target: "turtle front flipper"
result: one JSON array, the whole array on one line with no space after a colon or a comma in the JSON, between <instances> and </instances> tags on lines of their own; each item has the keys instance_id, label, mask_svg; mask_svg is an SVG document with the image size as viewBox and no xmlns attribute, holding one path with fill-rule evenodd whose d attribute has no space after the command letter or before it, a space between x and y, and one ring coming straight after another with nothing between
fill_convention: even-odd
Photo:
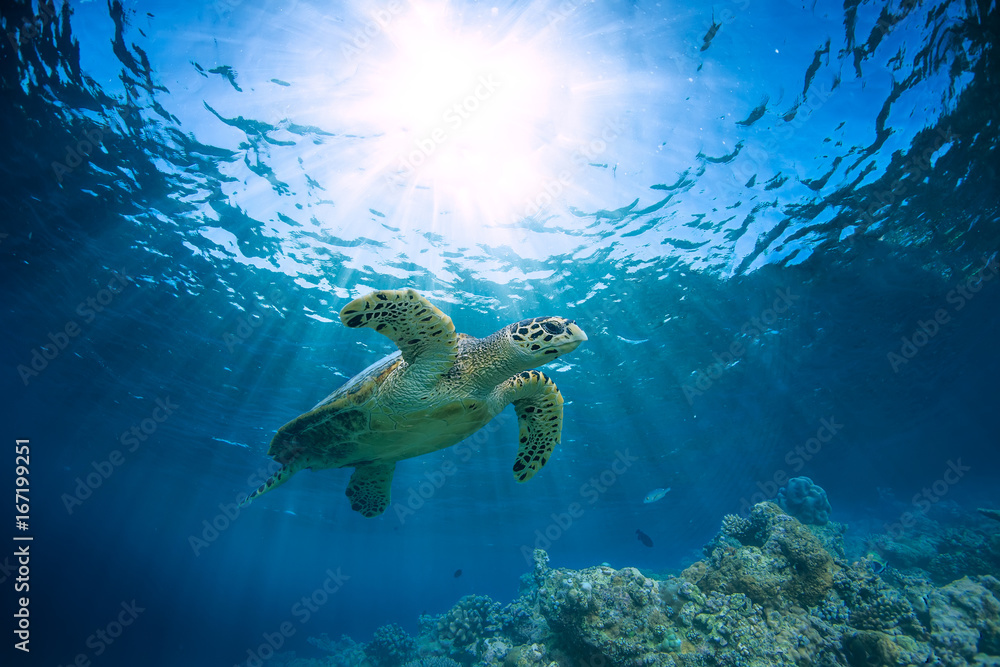
<instances>
[{"instance_id":1,"label":"turtle front flipper","mask_svg":"<svg viewBox=\"0 0 1000 667\"><path fill-rule=\"evenodd\" d=\"M359 512L365 517L370 518L380 515L387 509L390 501L391 483L396 463L391 463L370 463L358 465L351 477L347 487L346 494L351 503L352 509Z\"/></svg>"},{"instance_id":2,"label":"turtle front flipper","mask_svg":"<svg viewBox=\"0 0 1000 667\"><path fill-rule=\"evenodd\" d=\"M401 350L404 361L422 374L428 374L428 380L435 380L451 369L457 356L457 335L452 319L413 289L376 291L352 301L341 310L340 319L345 326L353 328L368 327L388 337Z\"/></svg>"},{"instance_id":3,"label":"turtle front flipper","mask_svg":"<svg viewBox=\"0 0 1000 667\"><path fill-rule=\"evenodd\" d=\"M513 468L515 479L520 483L530 479L545 465L561 438L563 410L563 397L553 381L540 371L530 370L515 375L498 386L492 398L500 409L508 403L513 403L519 422L519 448Z\"/></svg>"}]
</instances>

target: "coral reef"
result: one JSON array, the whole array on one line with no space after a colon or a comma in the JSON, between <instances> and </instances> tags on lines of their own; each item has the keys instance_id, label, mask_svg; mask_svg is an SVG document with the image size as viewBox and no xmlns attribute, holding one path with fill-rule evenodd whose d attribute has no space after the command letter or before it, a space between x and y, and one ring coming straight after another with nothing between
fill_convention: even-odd
<instances>
[{"instance_id":1,"label":"coral reef","mask_svg":"<svg viewBox=\"0 0 1000 667\"><path fill-rule=\"evenodd\" d=\"M549 568L545 554L536 551L535 571L523 579L521 596L503 611L503 633L513 644L504 659L475 663L484 667L605 665L610 667L731 665L744 667L824 665L830 667L860 667L868 665L987 665L1000 660L1000 608L997 601L1000 582L991 576L965 578L938 589L928 578L891 571L883 579L865 559L850 564L844 557L842 526L807 526L769 502L755 506L748 517L726 516L719 534L706 549L708 557L689 566L680 576L649 577L632 568L595 567L578 570Z\"/></svg>"},{"instance_id":2,"label":"coral reef","mask_svg":"<svg viewBox=\"0 0 1000 667\"><path fill-rule=\"evenodd\" d=\"M357 667L365 662L365 657L364 645L359 644L347 635L342 635L340 639L336 641L331 640L326 632L317 637L309 637L307 641L321 650L330 654L328 660L322 663L326 667Z\"/></svg>"},{"instance_id":3,"label":"coral reef","mask_svg":"<svg viewBox=\"0 0 1000 667\"><path fill-rule=\"evenodd\" d=\"M423 658L406 663L403 667L461 667L460 663L458 663L448 658L436 657L430 658Z\"/></svg>"},{"instance_id":4,"label":"coral reef","mask_svg":"<svg viewBox=\"0 0 1000 667\"><path fill-rule=\"evenodd\" d=\"M996 522L984 517L981 510L977 513L961 514L953 504L942 502L930 512L912 515L912 526L905 530L899 523L887 528L881 524L871 526L872 532L864 539L863 549L876 553L892 567L901 570L918 569L927 572L936 583L945 584L967 575L1000 574L1000 531Z\"/></svg>"},{"instance_id":5,"label":"coral reef","mask_svg":"<svg viewBox=\"0 0 1000 667\"><path fill-rule=\"evenodd\" d=\"M816 525L824 525L829 521L831 509L825 490L818 486L808 477L796 477L788 480L787 486L779 490L777 501L779 506L802 523Z\"/></svg>"},{"instance_id":6,"label":"coral reef","mask_svg":"<svg viewBox=\"0 0 1000 667\"><path fill-rule=\"evenodd\" d=\"M714 549L707 562L701 568L693 566L685 571L685 575L705 591L735 592L742 593L758 604L766 604L779 599L785 604L808 606L816 605L831 587L833 574L836 567L831 556L816 537L803 525L771 503L763 503L754 507L749 520L750 529L743 534L751 543L745 546L735 538L739 546L727 545Z\"/></svg>"},{"instance_id":7,"label":"coral reef","mask_svg":"<svg viewBox=\"0 0 1000 667\"><path fill-rule=\"evenodd\" d=\"M1000 583L993 577L983 577L977 582L967 576L930 593L928 597L932 635L936 655L943 665L956 667L967 664L979 654L1000 655L1000 603L994 593L1000 589Z\"/></svg>"},{"instance_id":8,"label":"coral reef","mask_svg":"<svg viewBox=\"0 0 1000 667\"><path fill-rule=\"evenodd\" d=\"M335 653L327 662L292 661L288 667L315 667L351 664L355 667L572 667L584 666L623 667L849 667L925 665L948 667L1000 667L1000 580L990 574L957 577L942 585L931 571L884 566L870 553L851 562L845 555L844 530L839 524L806 525L772 502L755 505L747 517L730 516L723 518L720 531L704 549L705 556L677 575L659 575L629 567L616 569L606 564L577 570L550 566L546 552L535 550L532 571L522 576L519 596L505 607L484 596L467 596L442 615L421 617L420 632L414 641L396 626L381 627L359 658L359 646L346 638L333 642L324 636L312 642ZM1000 528L965 539L990 545ZM399 657L410 651L409 663ZM936 540L950 532L942 528Z\"/></svg>"},{"instance_id":9,"label":"coral reef","mask_svg":"<svg viewBox=\"0 0 1000 667\"><path fill-rule=\"evenodd\" d=\"M429 616L421 617L421 630L420 635L423 640L421 654L436 656L449 656L459 661L480 660L489 651L493 656L499 651L488 641L500 630L502 623L500 612L503 606L486 596L469 595L464 597L449 611L439 616Z\"/></svg>"},{"instance_id":10,"label":"coral reef","mask_svg":"<svg viewBox=\"0 0 1000 667\"><path fill-rule=\"evenodd\" d=\"M399 626L394 623L377 628L373 635L373 640L365 646L364 651L369 663L376 667L395 667L416 656L416 641Z\"/></svg>"},{"instance_id":11,"label":"coral reef","mask_svg":"<svg viewBox=\"0 0 1000 667\"><path fill-rule=\"evenodd\" d=\"M898 590L889 586L867 568L856 568L838 570L834 580L834 585L849 611L848 618L849 624L858 629L888 632L896 628L903 628L919 636L924 637L912 606L903 594Z\"/></svg>"}]
</instances>

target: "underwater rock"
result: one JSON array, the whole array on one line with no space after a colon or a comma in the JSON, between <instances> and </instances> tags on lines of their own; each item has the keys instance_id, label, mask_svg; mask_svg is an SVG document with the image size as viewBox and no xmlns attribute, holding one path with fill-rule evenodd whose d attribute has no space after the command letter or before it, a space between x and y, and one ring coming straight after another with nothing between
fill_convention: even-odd
<instances>
[{"instance_id":1,"label":"underwater rock","mask_svg":"<svg viewBox=\"0 0 1000 667\"><path fill-rule=\"evenodd\" d=\"M928 664L929 653L908 651L907 647L898 642L896 638L882 632L874 631L860 631L845 635L843 645L844 654L849 666L880 665L907 665Z\"/></svg>"},{"instance_id":2,"label":"underwater rock","mask_svg":"<svg viewBox=\"0 0 1000 667\"><path fill-rule=\"evenodd\" d=\"M548 643L570 655L593 660L596 656L611 664L667 664L657 661L656 655L681 644L676 636L668 637L665 629L671 622L657 581L647 578L634 568L617 570L603 565L578 571L555 569L549 571L538 591L538 609L553 632L552 640Z\"/></svg>"},{"instance_id":3,"label":"underwater rock","mask_svg":"<svg viewBox=\"0 0 1000 667\"><path fill-rule=\"evenodd\" d=\"M830 521L822 526L814 525L805 525L808 529L822 544L825 549L836 559L846 559L846 553L845 536L849 526L834 521Z\"/></svg>"},{"instance_id":4,"label":"underwater rock","mask_svg":"<svg viewBox=\"0 0 1000 667\"><path fill-rule=\"evenodd\" d=\"M501 665L504 667L559 667L560 663L558 660L551 660L554 656L549 654L547 647L543 644L536 643L532 643L515 647L509 651Z\"/></svg>"},{"instance_id":5,"label":"underwater rock","mask_svg":"<svg viewBox=\"0 0 1000 667\"><path fill-rule=\"evenodd\" d=\"M832 510L825 491L808 477L796 477L788 480L787 486L779 490L777 500L779 506L804 524L824 525L829 521L829 517Z\"/></svg>"},{"instance_id":6,"label":"underwater rock","mask_svg":"<svg viewBox=\"0 0 1000 667\"><path fill-rule=\"evenodd\" d=\"M485 650L482 652L481 659L483 663L488 663L501 661L505 659L509 653L512 647L508 642L503 639L497 638L484 638Z\"/></svg>"},{"instance_id":7,"label":"underwater rock","mask_svg":"<svg viewBox=\"0 0 1000 667\"><path fill-rule=\"evenodd\" d=\"M973 579L985 580L995 591L998 587L996 578L990 577L974 578L964 577L930 593L928 601L930 609L931 640L942 663L947 666L962 665L973 659L977 654L1000 655L1000 602L988 588Z\"/></svg>"},{"instance_id":8,"label":"underwater rock","mask_svg":"<svg viewBox=\"0 0 1000 667\"><path fill-rule=\"evenodd\" d=\"M549 568L548 564L549 562L549 556L543 549L535 549L533 552L534 574L537 577L543 577Z\"/></svg>"}]
</instances>

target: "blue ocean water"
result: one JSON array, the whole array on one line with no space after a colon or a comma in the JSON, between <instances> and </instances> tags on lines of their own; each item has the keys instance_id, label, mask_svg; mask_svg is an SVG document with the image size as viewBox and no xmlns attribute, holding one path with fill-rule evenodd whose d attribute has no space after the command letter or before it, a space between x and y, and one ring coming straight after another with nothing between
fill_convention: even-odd
<instances>
[{"instance_id":1,"label":"blue ocean water","mask_svg":"<svg viewBox=\"0 0 1000 667\"><path fill-rule=\"evenodd\" d=\"M289 623L281 650L316 657L308 637L349 635L361 643L391 622L416 635L420 614L440 614L471 593L510 603L538 547L560 567L614 566L671 574L699 559L725 516L775 498L791 477L807 476L826 491L835 520L858 545L878 534L919 544L929 522L961 531L977 508L998 508L997 332L1000 321L996 45L1000 19L996 2L655 2L339 3L217 0L213 3L19 2L3 2L0 261L3 265L2 387L7 529L1 554L6 665L247 665L249 654ZM522 486L511 475L519 433L512 407L465 443L398 464L388 511L370 520L353 511L344 495L350 470L307 471L242 510L235 504L275 468L265 454L275 431L395 347L382 335L343 327L337 314L350 300L373 290L415 288L451 317L459 331L481 338L524 318L553 314L574 319L589 337L580 348L544 367L565 397L562 442L541 472ZM24 439L30 450L26 523L16 457ZM30 610L30 654L15 649L21 609ZM17 551L28 545L30 562L19 576Z\"/></svg>"}]
</instances>

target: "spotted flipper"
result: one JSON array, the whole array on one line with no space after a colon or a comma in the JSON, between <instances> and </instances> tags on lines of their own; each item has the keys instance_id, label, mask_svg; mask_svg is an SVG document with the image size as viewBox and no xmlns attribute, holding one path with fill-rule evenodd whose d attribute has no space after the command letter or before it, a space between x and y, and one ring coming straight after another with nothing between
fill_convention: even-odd
<instances>
[{"instance_id":1,"label":"spotted flipper","mask_svg":"<svg viewBox=\"0 0 1000 667\"><path fill-rule=\"evenodd\" d=\"M403 360L431 382L451 369L457 356L457 335L452 319L413 289L376 291L352 301L341 310L340 317L344 325L352 328L369 327L388 337L402 352Z\"/></svg>"},{"instance_id":2,"label":"spotted flipper","mask_svg":"<svg viewBox=\"0 0 1000 667\"><path fill-rule=\"evenodd\" d=\"M390 501L391 483L396 463L369 463L357 466L348 483L346 494L351 503L352 508L368 518L380 515L387 509Z\"/></svg>"},{"instance_id":3,"label":"spotted flipper","mask_svg":"<svg viewBox=\"0 0 1000 667\"><path fill-rule=\"evenodd\" d=\"M289 463L284 465L274 473L262 484L241 501L239 505L240 508L246 507L256 498L280 486L290 479L297 472L301 469L301 466Z\"/></svg>"},{"instance_id":4,"label":"spotted flipper","mask_svg":"<svg viewBox=\"0 0 1000 667\"><path fill-rule=\"evenodd\" d=\"M519 422L519 448L513 470L516 481L523 482L529 480L545 465L561 438L563 410L563 397L552 380L539 371L531 370L515 375L498 386L492 398L501 406L513 403Z\"/></svg>"}]
</instances>

